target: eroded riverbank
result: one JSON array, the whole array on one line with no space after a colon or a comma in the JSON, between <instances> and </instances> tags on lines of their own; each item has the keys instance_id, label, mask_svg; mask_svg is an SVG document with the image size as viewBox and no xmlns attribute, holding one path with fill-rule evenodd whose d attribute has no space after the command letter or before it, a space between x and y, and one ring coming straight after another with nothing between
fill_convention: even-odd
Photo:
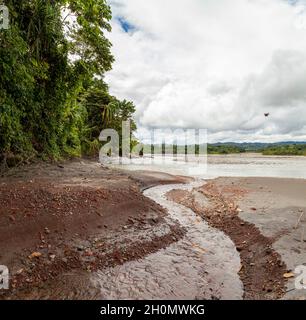
<instances>
[{"instance_id":1,"label":"eroded riverbank","mask_svg":"<svg viewBox=\"0 0 306 320\"><path fill-rule=\"evenodd\" d=\"M93 161L78 161L55 165L31 166L11 173L1 179L0 242L1 246L0 263L8 266L11 273L11 289L1 296L6 299L224 299L254 299L305 298L305 292L295 290L293 276L286 283L283 274L306 262L306 251L304 238L306 205L305 200L306 180L262 178L219 178L208 182L157 172L140 171L129 172L105 168Z\"/></svg>"},{"instance_id":2,"label":"eroded riverbank","mask_svg":"<svg viewBox=\"0 0 306 320\"><path fill-rule=\"evenodd\" d=\"M185 232L183 227L174 223L170 226L165 220L167 213L162 207L142 194L141 189L155 185L174 183L182 183L189 180L181 177L174 177L166 174L138 173L128 173L103 167L95 161L82 160L67 162L60 165L41 163L9 171L0 181L0 265L8 266L10 274L10 290L0 292L2 299L92 299L97 297L97 293L90 286L89 276L97 270L123 264L128 261L142 258L167 246L181 238Z\"/></svg>"},{"instance_id":3,"label":"eroded riverbank","mask_svg":"<svg viewBox=\"0 0 306 320\"><path fill-rule=\"evenodd\" d=\"M202 185L204 181L199 181L185 186L179 185L159 186L146 190L144 195L163 206L168 212L167 221L170 225L177 222L186 229L186 233L183 238L167 247L138 261L129 262L123 265L98 272L93 279L95 285L99 287L104 298L115 299L242 299L243 289L238 274L240 267L240 260L239 255L232 241L222 232L210 227L207 223L198 217L192 210L168 200L167 193L174 189L190 191L195 187Z\"/></svg>"},{"instance_id":4,"label":"eroded riverbank","mask_svg":"<svg viewBox=\"0 0 306 320\"><path fill-rule=\"evenodd\" d=\"M189 192L183 193L179 190L173 190L168 193L168 198L185 206L190 208L211 225L229 236L235 244L236 249L240 253L241 267L238 273L243 283L244 289L244 298L249 300L252 299L280 299L284 294L285 283L283 275L287 270L279 254L272 247L273 242L270 238L263 236L255 225L247 222L240 218L238 214L240 210L237 205L237 200L246 195L246 190L229 184L225 189L223 185L217 185L213 180L204 185L193 189Z\"/></svg>"}]
</instances>

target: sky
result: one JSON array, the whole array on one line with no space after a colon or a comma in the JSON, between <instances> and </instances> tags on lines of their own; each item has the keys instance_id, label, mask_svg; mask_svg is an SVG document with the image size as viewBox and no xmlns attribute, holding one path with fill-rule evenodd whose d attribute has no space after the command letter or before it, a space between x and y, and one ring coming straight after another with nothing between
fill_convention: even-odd
<instances>
[{"instance_id":1,"label":"sky","mask_svg":"<svg viewBox=\"0 0 306 320\"><path fill-rule=\"evenodd\" d=\"M306 141L306 1L301 0L160 0L108 0L113 12L112 31L108 36L113 44L112 50L116 60L112 71L106 74L106 80L109 84L111 93L122 99L132 100L137 108L135 116L138 127L138 137L143 140L151 129L207 129L209 142L244 141L272 142L293 140ZM264 117L264 113L270 113L269 118Z\"/></svg>"}]
</instances>

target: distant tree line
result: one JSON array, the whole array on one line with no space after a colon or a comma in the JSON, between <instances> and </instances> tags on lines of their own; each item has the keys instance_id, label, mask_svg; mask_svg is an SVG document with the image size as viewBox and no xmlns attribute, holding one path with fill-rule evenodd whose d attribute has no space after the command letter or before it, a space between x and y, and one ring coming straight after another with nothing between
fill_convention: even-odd
<instances>
[{"instance_id":1,"label":"distant tree line","mask_svg":"<svg viewBox=\"0 0 306 320\"><path fill-rule=\"evenodd\" d=\"M261 152L265 155L287 155L302 156L306 156L306 144L294 144L290 145L284 145L272 146L265 149Z\"/></svg>"},{"instance_id":2,"label":"distant tree line","mask_svg":"<svg viewBox=\"0 0 306 320\"><path fill-rule=\"evenodd\" d=\"M214 144L207 144L207 154L218 154L222 155L228 154L255 153L261 153L265 155L287 155L306 156L306 143L271 143L273 144L265 143L218 143ZM161 145L145 145L142 153L149 154L155 152L155 154L187 154L187 149L192 150L191 147L195 150L195 154L199 154L200 145L196 145L192 146L160 144Z\"/></svg>"}]
</instances>

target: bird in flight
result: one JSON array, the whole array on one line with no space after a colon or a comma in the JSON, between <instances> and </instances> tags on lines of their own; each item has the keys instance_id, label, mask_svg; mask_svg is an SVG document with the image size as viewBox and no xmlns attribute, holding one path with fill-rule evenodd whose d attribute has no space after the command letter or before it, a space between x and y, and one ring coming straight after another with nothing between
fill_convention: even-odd
<instances>
[{"instance_id":1,"label":"bird in flight","mask_svg":"<svg viewBox=\"0 0 306 320\"><path fill-rule=\"evenodd\" d=\"M265 115L264 113L265 117L269 117L270 113L265 113Z\"/></svg>"}]
</instances>

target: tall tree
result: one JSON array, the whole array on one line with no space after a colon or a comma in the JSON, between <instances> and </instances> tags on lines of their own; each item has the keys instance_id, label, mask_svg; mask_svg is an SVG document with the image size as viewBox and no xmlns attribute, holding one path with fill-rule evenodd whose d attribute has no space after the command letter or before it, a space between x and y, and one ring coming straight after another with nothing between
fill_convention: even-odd
<instances>
[{"instance_id":1,"label":"tall tree","mask_svg":"<svg viewBox=\"0 0 306 320\"><path fill-rule=\"evenodd\" d=\"M46 156L56 158L66 154L71 155L80 155L84 132L90 131L91 120L93 109L88 111L81 98L88 89L92 88L91 84L96 77L102 77L106 71L110 70L114 59L111 53L111 44L104 34L110 30L111 11L105 0L8 0L4 3L9 7L11 20L9 30L0 30L0 158L6 161L9 156L25 158L32 155ZM103 111L99 110L100 121L109 121L113 118L110 111L106 111L109 105L113 100L108 93L108 89L106 85L98 90L101 97L95 96L104 107ZM92 137L97 136L94 131Z\"/></svg>"}]
</instances>

